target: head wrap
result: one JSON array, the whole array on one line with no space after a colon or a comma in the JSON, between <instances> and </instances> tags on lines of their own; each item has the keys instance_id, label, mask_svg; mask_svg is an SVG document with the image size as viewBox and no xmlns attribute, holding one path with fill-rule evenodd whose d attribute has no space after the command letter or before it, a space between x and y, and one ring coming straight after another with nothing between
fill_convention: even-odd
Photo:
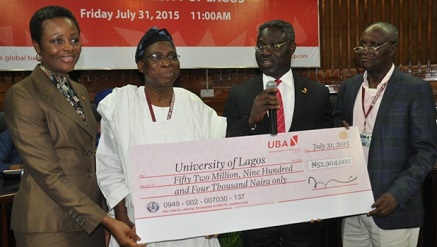
<instances>
[{"instance_id":1,"label":"head wrap","mask_svg":"<svg viewBox=\"0 0 437 247\"><path fill-rule=\"evenodd\" d=\"M144 55L145 50L150 46L155 43L161 41L168 41L172 43L173 45L173 40L170 34L165 28L161 29L157 28L159 27L154 26L149 29L144 35L141 39L137 47L135 54L135 62L137 63Z\"/></svg>"}]
</instances>

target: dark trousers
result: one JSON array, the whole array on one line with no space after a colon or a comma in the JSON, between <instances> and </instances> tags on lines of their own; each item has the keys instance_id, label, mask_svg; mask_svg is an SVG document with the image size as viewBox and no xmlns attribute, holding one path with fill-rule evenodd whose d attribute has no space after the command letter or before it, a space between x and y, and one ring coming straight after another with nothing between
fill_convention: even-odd
<instances>
[{"instance_id":1,"label":"dark trousers","mask_svg":"<svg viewBox=\"0 0 437 247\"><path fill-rule=\"evenodd\" d=\"M320 247L322 241L324 225L323 221L319 223L303 223L280 226L244 231L242 234L244 247L280 247L278 246L287 247Z\"/></svg>"}]
</instances>

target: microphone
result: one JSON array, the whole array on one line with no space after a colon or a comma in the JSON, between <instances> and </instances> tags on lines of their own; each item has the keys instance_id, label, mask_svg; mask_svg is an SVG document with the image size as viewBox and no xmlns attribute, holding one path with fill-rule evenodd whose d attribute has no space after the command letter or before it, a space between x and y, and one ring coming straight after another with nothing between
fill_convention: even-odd
<instances>
[{"instance_id":1,"label":"microphone","mask_svg":"<svg viewBox=\"0 0 437 247\"><path fill-rule=\"evenodd\" d=\"M273 134L277 134L277 110L275 109L269 109L270 127L270 133ZM277 88L277 86L276 82L272 81L269 81L266 85L266 89L272 89ZM276 92L272 92L271 95L275 95L276 97Z\"/></svg>"}]
</instances>

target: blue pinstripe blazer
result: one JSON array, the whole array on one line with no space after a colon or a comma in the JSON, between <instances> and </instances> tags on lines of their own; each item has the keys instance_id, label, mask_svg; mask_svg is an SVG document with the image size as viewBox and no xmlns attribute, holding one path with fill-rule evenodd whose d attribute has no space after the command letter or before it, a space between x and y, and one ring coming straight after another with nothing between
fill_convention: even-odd
<instances>
[{"instance_id":1,"label":"blue pinstripe blazer","mask_svg":"<svg viewBox=\"0 0 437 247\"><path fill-rule=\"evenodd\" d=\"M374 216L375 223L382 229L395 229L417 227L423 225L424 213L421 190L422 183L431 170L437 159L437 138L436 111L432 89L429 83L406 74L396 68L386 87L376 119L369 152L368 170L375 200L386 191L395 197L399 206L389 215L382 218ZM363 80L363 73L342 83L340 87L333 113L334 126L339 126L339 121L343 119L353 124L353 109L356 97Z\"/></svg>"}]
</instances>

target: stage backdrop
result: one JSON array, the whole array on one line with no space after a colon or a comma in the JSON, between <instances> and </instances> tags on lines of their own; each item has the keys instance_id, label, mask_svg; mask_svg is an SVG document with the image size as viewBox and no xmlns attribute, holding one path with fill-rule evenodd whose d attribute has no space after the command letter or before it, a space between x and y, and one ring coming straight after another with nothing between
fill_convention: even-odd
<instances>
[{"instance_id":1,"label":"stage backdrop","mask_svg":"<svg viewBox=\"0 0 437 247\"><path fill-rule=\"evenodd\" d=\"M320 67L318 0L153 0L39 0L1 0L0 17L0 70L32 70L37 63L30 36L28 24L32 14L39 8L49 5L61 5L71 10L79 22L81 30L82 54L76 69L135 69L134 54L138 42L146 30L152 26L167 28L172 35L181 58L181 68L232 68L257 67L254 55L256 42L257 28L263 22L274 19L283 19L288 21L295 27L297 47L292 63L292 67Z\"/></svg>"}]
</instances>

